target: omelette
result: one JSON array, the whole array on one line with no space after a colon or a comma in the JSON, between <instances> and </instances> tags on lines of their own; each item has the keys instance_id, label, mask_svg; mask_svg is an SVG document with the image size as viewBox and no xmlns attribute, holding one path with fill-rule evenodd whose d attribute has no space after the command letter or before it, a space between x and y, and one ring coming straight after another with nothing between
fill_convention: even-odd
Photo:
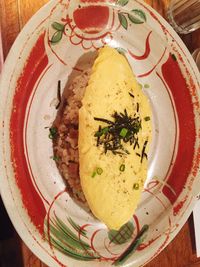
<instances>
[{"instance_id":1,"label":"omelette","mask_svg":"<svg viewBox=\"0 0 200 267\"><path fill-rule=\"evenodd\" d=\"M82 101L82 106L79 110L79 134L78 139L79 161L79 172L82 189L92 213L110 229L118 230L123 225L129 221L134 213L140 200L147 174L148 164L148 153L152 134L151 109L148 99L143 92L141 87L138 83L126 58L115 49L107 46L100 49L97 57L92 68L91 74Z\"/></svg>"}]
</instances>

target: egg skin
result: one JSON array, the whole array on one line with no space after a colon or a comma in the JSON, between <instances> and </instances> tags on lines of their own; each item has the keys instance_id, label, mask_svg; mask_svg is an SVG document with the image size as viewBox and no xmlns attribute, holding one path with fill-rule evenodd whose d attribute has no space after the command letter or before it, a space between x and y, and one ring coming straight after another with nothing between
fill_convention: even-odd
<instances>
[{"instance_id":1,"label":"egg skin","mask_svg":"<svg viewBox=\"0 0 200 267\"><path fill-rule=\"evenodd\" d=\"M111 47L106 46L100 49L98 56L94 63L89 81L82 102L82 106L79 112L79 140L78 138L80 173L81 185L85 196L92 213L110 229L118 230L124 224L129 221L135 211L140 200L145 180L147 176L148 160L146 156L141 160L142 150L146 142L145 154L147 154L149 149L149 145L151 141L152 129L151 109L148 99L144 94L134 75L132 70L126 58ZM122 144L131 154L115 155L110 151L105 153L103 146L97 146L95 134L98 130L99 126L105 127L106 123L97 121L93 118L104 118L113 121L113 115L115 112L123 114L125 109L129 116L134 117L134 113L141 118L141 129L138 133L138 139L139 147L134 148L129 142ZM101 169L103 173L94 175L97 169ZM119 169L123 164L125 167L124 172Z\"/></svg>"}]
</instances>

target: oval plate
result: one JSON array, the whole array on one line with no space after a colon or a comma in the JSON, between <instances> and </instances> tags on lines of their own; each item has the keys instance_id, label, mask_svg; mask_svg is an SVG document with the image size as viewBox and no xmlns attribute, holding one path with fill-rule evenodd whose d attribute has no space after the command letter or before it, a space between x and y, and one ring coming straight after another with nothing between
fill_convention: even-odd
<instances>
[{"instance_id":1,"label":"oval plate","mask_svg":"<svg viewBox=\"0 0 200 267\"><path fill-rule=\"evenodd\" d=\"M158 254L173 239L187 219L193 209L200 184L199 175L200 148L199 139L199 95L200 79L198 71L189 53L177 35L165 21L151 8L141 1L116 0L83 0L77 1L53 0L40 10L27 24L13 46L5 64L0 83L1 93L0 100L1 144L0 158L1 170L1 194L10 217L19 234L32 251L49 266L109 266L113 264L127 266L142 266ZM149 98L153 113L153 140L149 157L148 177L139 207L129 223L122 227L118 232L109 230L89 213L72 200L66 191L66 186L57 169L53 156L52 143L48 136L50 127L56 115L55 102L57 94L57 84L60 79L63 89L70 73L74 71L81 72L81 68L73 68L80 56L89 51L94 51L106 44L110 45L126 55L144 92Z\"/></svg>"}]
</instances>

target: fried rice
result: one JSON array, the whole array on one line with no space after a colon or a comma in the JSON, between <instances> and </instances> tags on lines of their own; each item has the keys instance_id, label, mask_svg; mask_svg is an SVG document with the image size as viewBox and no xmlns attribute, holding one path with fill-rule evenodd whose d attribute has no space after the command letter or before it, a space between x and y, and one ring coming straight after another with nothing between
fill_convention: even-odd
<instances>
[{"instance_id":1,"label":"fried rice","mask_svg":"<svg viewBox=\"0 0 200 267\"><path fill-rule=\"evenodd\" d=\"M86 201L81 187L79 173L79 165L78 142L78 119L79 110L82 104L81 103L89 78L90 72L90 68L83 71L78 75L74 78L71 81L67 86L67 94L62 99L62 105L59 111L56 120L52 126L57 128L57 133L53 141L54 158L57 158L56 163L60 173L66 182L67 189L69 194L76 200L86 203Z\"/></svg>"}]
</instances>

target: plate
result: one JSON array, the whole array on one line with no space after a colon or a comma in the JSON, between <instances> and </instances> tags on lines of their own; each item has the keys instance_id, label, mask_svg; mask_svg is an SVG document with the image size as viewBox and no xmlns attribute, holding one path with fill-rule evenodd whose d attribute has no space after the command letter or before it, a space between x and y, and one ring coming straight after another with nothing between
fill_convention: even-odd
<instances>
[{"instance_id":1,"label":"plate","mask_svg":"<svg viewBox=\"0 0 200 267\"><path fill-rule=\"evenodd\" d=\"M0 105L1 139L0 161L1 175L0 180L2 197L10 217L16 229L24 241L35 254L49 266L109 266L113 265L132 266L142 266L160 253L175 236L186 221L193 208L200 184L199 175L200 148L199 137L199 120L200 104L199 97L200 77L194 61L178 36L164 20L151 8L141 1L115 0L79 0L74 1L64 0L52 0L37 13L29 22L18 37L7 58L1 79ZM97 220L83 208L70 198L66 190L66 186L57 169L53 155L52 142L49 138L49 130L56 115L55 105L57 94L57 85L59 79L63 90L71 71L82 72L81 68L74 67L80 56L89 51L94 51L106 44L112 46L125 55L128 59L144 92L148 97L151 104L153 115L153 139L149 156L148 176L141 202L131 220L118 231L108 230L105 225Z\"/></svg>"}]
</instances>

